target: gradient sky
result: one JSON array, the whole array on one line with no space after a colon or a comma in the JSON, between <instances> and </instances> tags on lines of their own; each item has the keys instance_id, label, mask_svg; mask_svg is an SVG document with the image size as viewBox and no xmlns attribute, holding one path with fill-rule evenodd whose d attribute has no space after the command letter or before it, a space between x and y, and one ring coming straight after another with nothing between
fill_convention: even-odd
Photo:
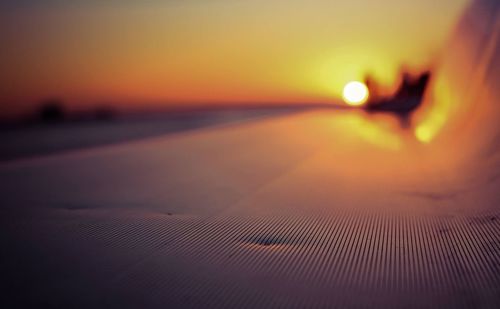
<instances>
[{"instance_id":1,"label":"gradient sky","mask_svg":"<svg viewBox=\"0 0 500 309\"><path fill-rule=\"evenodd\" d=\"M59 97L76 109L109 101L120 107L144 107L174 104L269 102L326 102L338 100L344 83L371 73L386 85L393 85L402 64L419 69L433 62L468 0L341 0L337 1L317 0L302 1L290 0L234 0L108 1L4 0L0 5L0 36L2 44L0 51L0 115L18 113L28 109L44 98Z\"/></svg>"}]
</instances>

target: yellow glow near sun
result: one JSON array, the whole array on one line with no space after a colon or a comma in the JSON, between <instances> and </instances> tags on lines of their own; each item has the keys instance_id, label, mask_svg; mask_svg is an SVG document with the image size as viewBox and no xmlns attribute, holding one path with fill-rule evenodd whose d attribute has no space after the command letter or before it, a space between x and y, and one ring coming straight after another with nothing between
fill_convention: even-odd
<instances>
[{"instance_id":1,"label":"yellow glow near sun","mask_svg":"<svg viewBox=\"0 0 500 309\"><path fill-rule=\"evenodd\" d=\"M344 100L348 105L355 106L359 106L363 104L367 101L369 95L369 91L366 85L360 82L356 81L351 81L344 86L343 92L343 96Z\"/></svg>"}]
</instances>

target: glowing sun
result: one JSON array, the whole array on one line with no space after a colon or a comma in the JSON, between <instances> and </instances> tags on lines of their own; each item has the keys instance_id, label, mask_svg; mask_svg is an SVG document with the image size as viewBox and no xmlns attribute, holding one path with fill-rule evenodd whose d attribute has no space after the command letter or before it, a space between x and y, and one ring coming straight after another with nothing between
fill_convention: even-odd
<instances>
[{"instance_id":1,"label":"glowing sun","mask_svg":"<svg viewBox=\"0 0 500 309\"><path fill-rule=\"evenodd\" d=\"M343 92L343 96L344 100L348 105L355 106L359 106L363 104L367 101L369 95L369 91L366 85L360 82L356 81L351 81L344 86Z\"/></svg>"}]
</instances>

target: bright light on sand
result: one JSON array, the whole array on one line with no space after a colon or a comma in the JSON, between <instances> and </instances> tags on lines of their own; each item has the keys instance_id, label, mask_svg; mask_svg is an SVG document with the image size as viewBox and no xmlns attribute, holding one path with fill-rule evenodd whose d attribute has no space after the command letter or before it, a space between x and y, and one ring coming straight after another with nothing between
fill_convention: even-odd
<instances>
[{"instance_id":1,"label":"bright light on sand","mask_svg":"<svg viewBox=\"0 0 500 309\"><path fill-rule=\"evenodd\" d=\"M359 106L363 104L367 101L369 94L368 89L366 85L357 81L353 81L346 84L343 90L343 96L344 100L348 105L355 106Z\"/></svg>"}]
</instances>

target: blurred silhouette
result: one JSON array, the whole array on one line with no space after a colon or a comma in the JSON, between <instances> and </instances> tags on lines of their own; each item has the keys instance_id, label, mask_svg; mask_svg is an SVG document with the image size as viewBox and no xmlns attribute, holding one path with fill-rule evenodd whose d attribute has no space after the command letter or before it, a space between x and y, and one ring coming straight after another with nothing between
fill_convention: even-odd
<instances>
[{"instance_id":1,"label":"blurred silhouette","mask_svg":"<svg viewBox=\"0 0 500 309\"><path fill-rule=\"evenodd\" d=\"M59 100L55 99L51 99L42 102L38 111L38 119L45 123L59 123L64 121L66 117L66 114L63 102Z\"/></svg>"},{"instance_id":2,"label":"blurred silhouette","mask_svg":"<svg viewBox=\"0 0 500 309\"><path fill-rule=\"evenodd\" d=\"M365 78L364 83L367 87L369 91L370 100L368 103L370 103L370 101L373 101L379 100L379 95L380 97L379 90L379 86L376 80L371 74L367 74Z\"/></svg>"},{"instance_id":3,"label":"blurred silhouette","mask_svg":"<svg viewBox=\"0 0 500 309\"><path fill-rule=\"evenodd\" d=\"M112 108L105 106L100 106L102 107L97 107L94 112L94 116L95 120L100 121L109 121L113 120L116 116L116 112Z\"/></svg>"},{"instance_id":4,"label":"blurred silhouette","mask_svg":"<svg viewBox=\"0 0 500 309\"><path fill-rule=\"evenodd\" d=\"M365 109L369 112L383 112L395 114L397 116L401 119L403 124L407 124L410 114L422 104L424 94L431 76L431 71L426 71L415 77L413 77L407 72L402 73L402 82L395 94L391 97L387 98L379 97L377 89L378 87L374 79L370 76L366 77L365 82L370 92L370 99Z\"/></svg>"},{"instance_id":5,"label":"blurred silhouette","mask_svg":"<svg viewBox=\"0 0 500 309\"><path fill-rule=\"evenodd\" d=\"M68 117L71 122L106 122L114 120L117 116L117 112L112 108L106 105L102 105L92 109L87 109L74 112Z\"/></svg>"}]
</instances>

